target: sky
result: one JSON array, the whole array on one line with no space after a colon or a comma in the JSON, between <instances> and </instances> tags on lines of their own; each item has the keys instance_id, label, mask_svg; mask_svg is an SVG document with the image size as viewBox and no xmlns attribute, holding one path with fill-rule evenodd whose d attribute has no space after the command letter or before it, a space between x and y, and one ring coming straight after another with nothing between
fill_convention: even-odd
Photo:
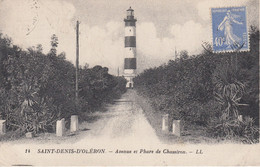
<instances>
[{"instance_id":1,"label":"sky","mask_svg":"<svg viewBox=\"0 0 260 167\"><path fill-rule=\"evenodd\" d=\"M137 19L136 29L137 47L137 67L139 72L147 68L158 66L174 58L175 51L187 50L190 55L199 54L203 49L201 45L203 41L211 43L212 39L211 21L210 8L215 7L246 6L248 14L247 19L249 25L259 26L258 18L259 4L258 0L0 0L0 31L12 38L13 43L25 49L38 44L42 44L44 53L48 53L50 49L50 39L52 34L56 34L59 39L58 53L65 52L67 60L75 64L76 44L76 21L80 20L80 55L79 62L81 66L87 64L91 67L96 65L100 65L108 67L111 74L117 74L117 69L120 68L120 76L123 71L124 47L124 22L123 20L126 16L126 10L131 6L135 11L135 16Z\"/></svg>"}]
</instances>

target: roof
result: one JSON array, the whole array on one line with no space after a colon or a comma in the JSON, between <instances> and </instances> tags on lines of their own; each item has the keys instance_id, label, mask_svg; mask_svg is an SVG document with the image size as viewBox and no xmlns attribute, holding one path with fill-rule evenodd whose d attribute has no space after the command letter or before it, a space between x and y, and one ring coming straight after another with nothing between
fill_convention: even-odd
<instances>
[{"instance_id":1,"label":"roof","mask_svg":"<svg viewBox=\"0 0 260 167\"><path fill-rule=\"evenodd\" d=\"M134 11L131 7L130 5L130 8L126 11Z\"/></svg>"}]
</instances>

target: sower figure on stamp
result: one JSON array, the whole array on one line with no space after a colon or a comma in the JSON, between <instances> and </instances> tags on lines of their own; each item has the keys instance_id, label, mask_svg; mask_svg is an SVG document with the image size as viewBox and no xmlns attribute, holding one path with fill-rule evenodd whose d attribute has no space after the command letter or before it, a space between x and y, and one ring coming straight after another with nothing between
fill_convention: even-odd
<instances>
[{"instance_id":1,"label":"sower figure on stamp","mask_svg":"<svg viewBox=\"0 0 260 167\"><path fill-rule=\"evenodd\" d=\"M232 11L228 10L226 15L221 23L219 24L218 29L222 31L224 28L225 41L225 45L227 45L229 49L230 48L236 48L241 47L240 43L241 41L242 40L233 33L233 29L232 24L234 23L242 25L243 23L236 20L234 19L239 17L239 15L231 14L231 12Z\"/></svg>"}]
</instances>

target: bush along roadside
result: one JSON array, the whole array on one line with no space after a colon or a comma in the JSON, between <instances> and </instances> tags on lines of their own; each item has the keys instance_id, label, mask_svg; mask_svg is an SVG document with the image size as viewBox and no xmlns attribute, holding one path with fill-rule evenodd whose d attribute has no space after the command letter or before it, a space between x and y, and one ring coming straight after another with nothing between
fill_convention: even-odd
<instances>
[{"instance_id":1,"label":"bush along roadside","mask_svg":"<svg viewBox=\"0 0 260 167\"><path fill-rule=\"evenodd\" d=\"M155 110L162 112L162 114L168 114L171 119L183 120L185 126L202 126L208 129L206 135L213 138L229 139L238 140L245 143L258 143L259 129L259 37L259 30L251 26L250 37L250 52L217 53L212 53L210 45L205 46L205 50L201 54L189 56L187 51L182 51L178 54L178 58L158 67L145 70L134 79L136 89L143 95L149 98Z\"/></svg>"},{"instance_id":2,"label":"bush along roadside","mask_svg":"<svg viewBox=\"0 0 260 167\"><path fill-rule=\"evenodd\" d=\"M91 68L84 67L79 69L80 73L79 80L79 103L76 111L75 94L75 68L73 64L66 60L65 53L57 54L58 39L56 35L51 36L51 49L47 55L42 52L43 49L41 45L24 50L13 44L11 39L0 34L0 119L6 120L7 130L15 132L13 136L20 136L16 133L22 134L29 132L37 133L50 132L54 132L56 121L62 118L69 119L71 115L75 113L90 112L97 110L104 103L108 103L119 96L126 91L125 86L126 82L124 78L111 75L108 72L108 68L99 66Z\"/></svg>"}]
</instances>

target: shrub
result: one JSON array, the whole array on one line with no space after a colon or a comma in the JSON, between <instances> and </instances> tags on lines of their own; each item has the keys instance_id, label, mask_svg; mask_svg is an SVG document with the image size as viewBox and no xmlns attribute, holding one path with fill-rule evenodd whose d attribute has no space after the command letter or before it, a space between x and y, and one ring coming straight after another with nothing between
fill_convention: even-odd
<instances>
[{"instance_id":1,"label":"shrub","mask_svg":"<svg viewBox=\"0 0 260 167\"><path fill-rule=\"evenodd\" d=\"M233 139L241 141L241 142L251 144L260 142L259 141L259 129L258 127L254 125L254 120L250 117L244 117L246 118L242 121L241 121L237 119L228 119L221 117L219 118L212 119L212 121L208 129L210 136L214 137L218 137L228 139Z\"/></svg>"}]
</instances>

